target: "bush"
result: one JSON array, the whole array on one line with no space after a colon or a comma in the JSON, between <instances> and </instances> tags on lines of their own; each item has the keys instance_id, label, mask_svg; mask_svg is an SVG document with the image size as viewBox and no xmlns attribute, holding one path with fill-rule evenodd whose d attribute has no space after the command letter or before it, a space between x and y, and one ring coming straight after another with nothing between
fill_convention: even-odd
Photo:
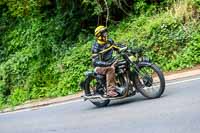
<instances>
[{"instance_id":1,"label":"bush","mask_svg":"<svg viewBox=\"0 0 200 133\"><path fill-rule=\"evenodd\" d=\"M34 18L32 19L25 19L18 24L15 29L11 29L4 35L2 39L4 48L4 52L6 52L6 57L4 62L0 64L0 72L1 86L2 86L0 90L1 98L7 99L9 104L16 105L24 101L26 98L33 99L44 97L49 97L62 96L76 92L80 90L78 83L83 79L83 72L87 70L87 69L90 64L90 51L91 43L84 44L90 38L80 34L79 38L80 42L75 45L69 44L68 40L61 41L59 37L63 33L62 20L59 21L57 18L48 20L43 22L41 18ZM20 96L19 93L28 93L26 97ZM19 96L17 99L17 94ZM20 101L20 97L22 98Z\"/></svg>"},{"instance_id":2,"label":"bush","mask_svg":"<svg viewBox=\"0 0 200 133\"><path fill-rule=\"evenodd\" d=\"M62 15L58 15L47 18L45 15L26 18L22 18L17 21L14 26L4 29L5 33L0 33L0 41L2 44L0 47L0 54L2 57L0 67L0 108L4 106L5 104L16 105L20 104L27 100L46 97L54 97L72 94L80 90L79 83L84 77L84 72L91 68L91 49L93 42L93 38L84 31L79 34L75 33L77 26L74 30L71 26L67 27L66 21ZM150 11L138 17L132 16L124 20L117 25L113 25L110 28L110 35L116 42L120 42L126 44L131 47L138 47L142 46L146 48L146 53L154 63L158 64L162 69L167 71L180 69L193 66L200 63L200 27L198 15L198 4L194 4L186 0L182 3L178 3L166 11L152 16L153 11L158 7L152 4L149 8L147 3L139 1L136 6L141 7L134 9L139 12L147 10ZM76 36L76 41L71 41L73 37L69 34L73 31ZM0 25L4 25L6 18L0 18ZM179 10L178 6L182 9L183 13ZM75 22L71 20L67 23Z\"/></svg>"},{"instance_id":3,"label":"bush","mask_svg":"<svg viewBox=\"0 0 200 133\"><path fill-rule=\"evenodd\" d=\"M120 24L118 28L112 32L112 36L118 41L127 44L132 47L138 47L142 46L146 48L147 55L149 56L154 63L159 64L161 68L168 71L171 70L181 69L187 67L191 67L194 65L199 63L199 50L197 45L199 45L198 39L199 28L199 24L197 16L193 16L193 10L189 9L190 4L187 0L183 7L181 2L181 4L176 6L176 7L180 6L185 11L189 10L186 14L178 13L178 10L172 13L172 9L167 11L168 12L158 14L153 16L141 16L137 18L134 17L131 19L126 20ZM190 59L193 58L193 60Z\"/></svg>"},{"instance_id":4,"label":"bush","mask_svg":"<svg viewBox=\"0 0 200 133\"><path fill-rule=\"evenodd\" d=\"M23 90L23 88L18 88L14 89L10 96L9 96L7 101L9 102L7 103L13 106L18 105L23 103L27 100L29 99L28 92L29 91Z\"/></svg>"},{"instance_id":5,"label":"bush","mask_svg":"<svg viewBox=\"0 0 200 133\"><path fill-rule=\"evenodd\" d=\"M56 17L55 20L50 20L43 22L41 18L34 18L32 19L24 19L17 25L15 29L11 29L2 37L3 47L4 47L3 52L6 53L6 57L3 63L0 64L0 69L1 73L0 74L1 81L5 82L5 86L3 91L8 93L3 93L6 97L13 94L11 92L17 88L22 88L27 91L31 90L32 86L37 86L41 87L45 86L46 79L43 77L45 70L49 65L51 63L55 62L62 54L68 48L67 44L58 44L60 41L59 36L64 29ZM62 48L65 46L67 48Z\"/></svg>"}]
</instances>

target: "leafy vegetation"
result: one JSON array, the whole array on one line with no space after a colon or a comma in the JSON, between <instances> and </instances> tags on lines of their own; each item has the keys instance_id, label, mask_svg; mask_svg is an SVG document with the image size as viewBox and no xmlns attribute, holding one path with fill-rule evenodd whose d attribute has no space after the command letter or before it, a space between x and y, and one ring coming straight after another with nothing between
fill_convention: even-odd
<instances>
[{"instance_id":1,"label":"leafy vegetation","mask_svg":"<svg viewBox=\"0 0 200 133\"><path fill-rule=\"evenodd\" d=\"M72 94L80 90L79 83L84 77L84 72L89 69L92 69L91 64L91 55L90 50L94 42L93 31L96 25L101 24L106 25L108 19L108 24L111 37L117 42L129 45L131 47L138 47L143 46L146 50L148 56L165 71L175 70L193 66L200 63L200 0L182 0L174 2L171 0L165 0L161 2L157 0L139 0L135 1L131 0L109 0L105 1L93 0L71 0L66 2L65 0L24 0L8 1L4 0L0 2L0 57L0 108L10 105L14 106L23 103L27 100L48 97L54 97ZM110 12L108 17L106 10Z\"/></svg>"},{"instance_id":2,"label":"leafy vegetation","mask_svg":"<svg viewBox=\"0 0 200 133\"><path fill-rule=\"evenodd\" d=\"M197 56L200 49L197 47L200 45L197 38L199 38L199 27L200 25L197 16L192 16L192 11L184 11L188 14L181 13L179 15L176 10L173 14L172 9L162 13L149 17L145 16L141 16L137 18L128 19L128 21L122 22L122 27L117 28L118 30L114 32L116 34L112 37L116 37L115 41L116 40L129 44L133 47L144 47L149 50L146 52L153 62L155 62L161 66L165 70L174 70L192 66L199 63L199 58L194 58L194 56ZM181 10L185 10L189 7L183 7L185 8ZM184 56L186 58L181 58Z\"/></svg>"}]
</instances>

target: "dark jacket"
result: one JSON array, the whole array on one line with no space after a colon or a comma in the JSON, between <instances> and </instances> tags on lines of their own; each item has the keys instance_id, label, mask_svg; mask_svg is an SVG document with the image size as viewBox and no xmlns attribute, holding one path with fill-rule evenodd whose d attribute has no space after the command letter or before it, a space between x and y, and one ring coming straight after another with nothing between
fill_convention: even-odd
<instances>
[{"instance_id":1,"label":"dark jacket","mask_svg":"<svg viewBox=\"0 0 200 133\"><path fill-rule=\"evenodd\" d=\"M102 45L101 45L96 42L94 44L92 48L92 62L94 67L104 67L111 66L114 60L113 56L112 55L114 50L118 51L121 47L125 47L123 45L115 44L113 40L111 39L109 39L107 43Z\"/></svg>"}]
</instances>

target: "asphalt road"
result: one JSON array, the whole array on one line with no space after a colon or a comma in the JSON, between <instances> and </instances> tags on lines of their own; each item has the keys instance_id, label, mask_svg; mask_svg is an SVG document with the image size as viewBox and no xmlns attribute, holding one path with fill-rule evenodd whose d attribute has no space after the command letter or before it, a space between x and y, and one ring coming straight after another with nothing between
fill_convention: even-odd
<instances>
[{"instance_id":1,"label":"asphalt road","mask_svg":"<svg viewBox=\"0 0 200 133\"><path fill-rule=\"evenodd\" d=\"M166 87L166 91L162 97L158 99L148 100L144 98L138 93L137 96L120 101L116 101L112 102L108 107L102 108L97 108L89 102L84 102L80 100L36 109L4 114L0 114L0 133L133 133L131 132L138 133L200 133L200 76L170 82Z\"/></svg>"}]
</instances>

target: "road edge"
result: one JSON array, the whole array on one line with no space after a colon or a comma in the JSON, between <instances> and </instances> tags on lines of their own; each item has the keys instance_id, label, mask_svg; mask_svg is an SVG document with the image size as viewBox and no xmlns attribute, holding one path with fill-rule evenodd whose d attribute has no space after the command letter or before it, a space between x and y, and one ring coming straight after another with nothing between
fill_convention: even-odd
<instances>
[{"instance_id":1,"label":"road edge","mask_svg":"<svg viewBox=\"0 0 200 133\"><path fill-rule=\"evenodd\" d=\"M14 107L4 109L0 111L0 113L4 113L16 111L22 110L26 109L39 107L46 106L54 104L62 103L64 102L71 101L75 100L80 99L83 92L81 91L76 94L72 95L50 99L45 100L43 99L40 101L32 101L28 103L25 103L25 104ZM177 80L183 78L189 77L196 76L200 75L200 68L196 68L198 69L182 72L174 74L165 74L165 80L168 81L173 80Z\"/></svg>"}]
</instances>

